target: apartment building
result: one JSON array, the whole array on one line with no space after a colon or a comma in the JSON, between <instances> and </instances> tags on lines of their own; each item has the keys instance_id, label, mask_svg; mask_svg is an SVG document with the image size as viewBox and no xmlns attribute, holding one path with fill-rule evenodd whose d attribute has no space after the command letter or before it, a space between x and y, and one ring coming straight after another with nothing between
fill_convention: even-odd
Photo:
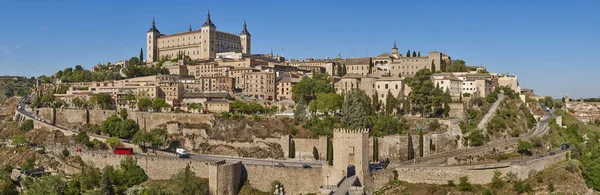
<instances>
[{"instance_id":1,"label":"apartment building","mask_svg":"<svg viewBox=\"0 0 600 195\"><path fill-rule=\"evenodd\" d=\"M276 74L271 72L251 72L243 74L244 80L244 85L243 95L251 98L272 100L277 98L276 93Z\"/></svg>"},{"instance_id":2,"label":"apartment building","mask_svg":"<svg viewBox=\"0 0 600 195\"><path fill-rule=\"evenodd\" d=\"M194 93L215 92L222 92L233 93L234 87L234 78L230 77L222 76L216 77L202 77L195 79L181 80L185 93Z\"/></svg>"},{"instance_id":3,"label":"apartment building","mask_svg":"<svg viewBox=\"0 0 600 195\"><path fill-rule=\"evenodd\" d=\"M302 79L299 78L284 77L277 81L277 98L280 100L293 99L292 87Z\"/></svg>"}]
</instances>

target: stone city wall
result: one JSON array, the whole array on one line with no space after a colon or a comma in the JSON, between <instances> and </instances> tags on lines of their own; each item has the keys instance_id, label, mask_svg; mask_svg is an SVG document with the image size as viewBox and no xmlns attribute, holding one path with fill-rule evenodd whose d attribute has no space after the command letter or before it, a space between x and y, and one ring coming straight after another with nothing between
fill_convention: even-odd
<instances>
[{"instance_id":1,"label":"stone city wall","mask_svg":"<svg viewBox=\"0 0 600 195\"><path fill-rule=\"evenodd\" d=\"M143 156L130 156L137 160L138 165L143 168L150 179L169 179L172 175L185 168L189 164L191 168L196 174L196 176L203 178L208 178L209 163L187 159ZM80 152L73 155L79 155L86 164L91 165L97 168L101 169L108 165L118 168L121 161L127 157L127 155L119 155L107 153L84 152Z\"/></svg>"},{"instance_id":2,"label":"stone city wall","mask_svg":"<svg viewBox=\"0 0 600 195\"><path fill-rule=\"evenodd\" d=\"M244 165L245 172L247 173L247 180L253 188L263 191L269 191L271 188L271 182L278 181L282 184L286 194L297 194L318 193L321 185L321 169L308 169L298 168L278 167L254 165Z\"/></svg>"},{"instance_id":3,"label":"stone city wall","mask_svg":"<svg viewBox=\"0 0 600 195\"><path fill-rule=\"evenodd\" d=\"M386 158L393 159L406 159L408 151L408 136L392 135L394 136L387 136L378 138L379 147L379 151L380 161ZM455 137L444 134L423 134L423 156L428 156L434 154L445 152L451 150L456 149L456 145L454 142ZM411 135L415 156L419 156L419 135L417 134L415 135ZM369 141L370 148L369 153L371 157L373 154L373 140L371 137ZM430 139L435 146L436 150L430 150Z\"/></svg>"},{"instance_id":4,"label":"stone city wall","mask_svg":"<svg viewBox=\"0 0 600 195\"><path fill-rule=\"evenodd\" d=\"M134 112L128 111L128 118L137 122L141 127L149 130L150 129L158 127L171 121L176 121L180 123L199 124L204 123L212 125L215 116L208 114L186 113L163 113L141 112ZM88 118L90 124L96 124L100 125L107 118L112 115L118 115L118 110L89 110L89 118L86 111L87 110L69 109L56 109L56 125L64 127L68 127L74 124L86 124ZM37 114L49 122L52 118L52 108L40 108Z\"/></svg>"},{"instance_id":5,"label":"stone city wall","mask_svg":"<svg viewBox=\"0 0 600 195\"><path fill-rule=\"evenodd\" d=\"M495 171L499 171L504 175L510 172L517 174L519 179L527 179L531 170L540 171L553 164L565 160L566 154L565 152L539 159L536 159L519 163L499 163L480 165L456 166L426 166L428 167L411 166L396 168L399 176L398 179L402 181L406 181L410 183L445 184L447 184L449 180L453 180L456 184L461 176L468 176L470 182L474 184L486 184L490 183ZM375 180L375 187L381 187L390 179L390 175L393 169L376 172L373 176Z\"/></svg>"}]
</instances>

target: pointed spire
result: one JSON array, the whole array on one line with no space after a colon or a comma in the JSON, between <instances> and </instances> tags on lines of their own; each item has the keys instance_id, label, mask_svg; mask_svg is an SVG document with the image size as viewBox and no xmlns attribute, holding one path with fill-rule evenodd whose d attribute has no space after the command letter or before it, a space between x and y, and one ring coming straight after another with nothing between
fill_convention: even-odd
<instances>
[{"instance_id":1,"label":"pointed spire","mask_svg":"<svg viewBox=\"0 0 600 195\"><path fill-rule=\"evenodd\" d=\"M155 24L155 20L153 16L152 23L152 25L148 32L156 32L160 33L160 31L156 28Z\"/></svg>"},{"instance_id":2,"label":"pointed spire","mask_svg":"<svg viewBox=\"0 0 600 195\"><path fill-rule=\"evenodd\" d=\"M192 27L190 23L189 30L190 33L192 31Z\"/></svg>"},{"instance_id":3,"label":"pointed spire","mask_svg":"<svg viewBox=\"0 0 600 195\"><path fill-rule=\"evenodd\" d=\"M216 27L212 21L211 20L210 14L210 10L208 10L207 18L205 22L202 26L203 27L208 26L212 27Z\"/></svg>"},{"instance_id":4,"label":"pointed spire","mask_svg":"<svg viewBox=\"0 0 600 195\"><path fill-rule=\"evenodd\" d=\"M246 20L244 20L244 23L242 33L241 31L240 35L249 35L250 37L250 34L247 29Z\"/></svg>"},{"instance_id":5,"label":"pointed spire","mask_svg":"<svg viewBox=\"0 0 600 195\"><path fill-rule=\"evenodd\" d=\"M396 42L396 40L394 40L394 45L393 49L397 49Z\"/></svg>"}]
</instances>

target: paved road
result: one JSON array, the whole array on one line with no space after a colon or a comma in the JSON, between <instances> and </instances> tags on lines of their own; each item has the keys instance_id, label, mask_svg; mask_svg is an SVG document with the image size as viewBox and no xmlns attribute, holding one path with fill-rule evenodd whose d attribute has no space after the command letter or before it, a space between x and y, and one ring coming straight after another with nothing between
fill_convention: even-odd
<instances>
[{"instance_id":1,"label":"paved road","mask_svg":"<svg viewBox=\"0 0 600 195\"><path fill-rule=\"evenodd\" d=\"M505 139L506 140L499 140L492 142L488 142L485 146L454 150L449 152L436 154L403 162L399 163L390 164L388 167L392 168L414 164L426 164L429 162L434 165L429 166L439 166L439 163L446 160L448 157L461 156L466 156L472 154L480 153L482 151L490 150L494 148L502 148L516 145L518 140L521 139L526 140L532 137L536 137L544 135L548 132L549 128L548 126L550 119L555 117L553 113L550 113L554 110L547 111L543 105L542 108L545 116L538 121L537 125L529 132L523 135L522 137Z\"/></svg>"},{"instance_id":2,"label":"paved road","mask_svg":"<svg viewBox=\"0 0 600 195\"><path fill-rule=\"evenodd\" d=\"M191 153L190 158L195 160L202 161L215 162L220 161L233 162L242 161L243 164L273 166L277 162L283 163L282 164L287 167L301 167L304 165L308 165L314 168L321 168L322 164L321 162L317 162L313 160L288 159L286 160L264 159L248 158L236 157L213 155L197 154ZM17 110L18 113L27 117L35 121L35 114L26 110ZM110 138L107 136L92 134L87 133L90 138L100 138L105 139ZM67 132L79 133L77 131L58 126L53 126ZM168 157L177 158L174 152L173 155L161 156L162 157ZM154 157L158 155L135 154L141 156L150 156ZM25 107L25 103L21 102L20 103L21 106ZM128 140L123 139L120 141L127 142L131 142ZM50 125L48 122L43 121L39 121L47 124Z\"/></svg>"},{"instance_id":3,"label":"paved road","mask_svg":"<svg viewBox=\"0 0 600 195\"><path fill-rule=\"evenodd\" d=\"M504 98L504 94L503 93L499 93L498 95L498 99L493 103L489 110L484 116L477 126L478 129L483 130L485 131L483 132L487 132L485 126L491 117L492 116L494 115L500 103Z\"/></svg>"}]
</instances>

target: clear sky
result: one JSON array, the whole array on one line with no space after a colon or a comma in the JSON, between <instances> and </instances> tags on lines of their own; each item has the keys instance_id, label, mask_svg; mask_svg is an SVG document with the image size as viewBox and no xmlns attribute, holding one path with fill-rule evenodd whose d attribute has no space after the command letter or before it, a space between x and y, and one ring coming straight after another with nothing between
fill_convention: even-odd
<instances>
[{"instance_id":1,"label":"clear sky","mask_svg":"<svg viewBox=\"0 0 600 195\"><path fill-rule=\"evenodd\" d=\"M79 64L89 68L98 63L113 62L139 55L140 48L145 46L145 34L151 25L152 17L156 18L157 26L163 35L186 31L190 24L196 30L204 23L208 8L218 30L239 34L245 18L252 37L252 53L268 53L272 48L274 53L290 58L312 58L335 57L340 54L344 57L374 56L384 52L390 52L395 39L402 54L409 49L426 53L433 50L443 51L455 59L463 59L470 65L485 65L491 72L518 74L521 87L534 89L537 94L558 97L567 94L574 98L600 96L599 60L600 28L600 1L555 0L507 1L458 0L454 1L336 1L314 0L292 1L152 1L123 1L119 0L89 1L0 0L0 74L35 76L52 74L61 69Z\"/></svg>"}]
</instances>

